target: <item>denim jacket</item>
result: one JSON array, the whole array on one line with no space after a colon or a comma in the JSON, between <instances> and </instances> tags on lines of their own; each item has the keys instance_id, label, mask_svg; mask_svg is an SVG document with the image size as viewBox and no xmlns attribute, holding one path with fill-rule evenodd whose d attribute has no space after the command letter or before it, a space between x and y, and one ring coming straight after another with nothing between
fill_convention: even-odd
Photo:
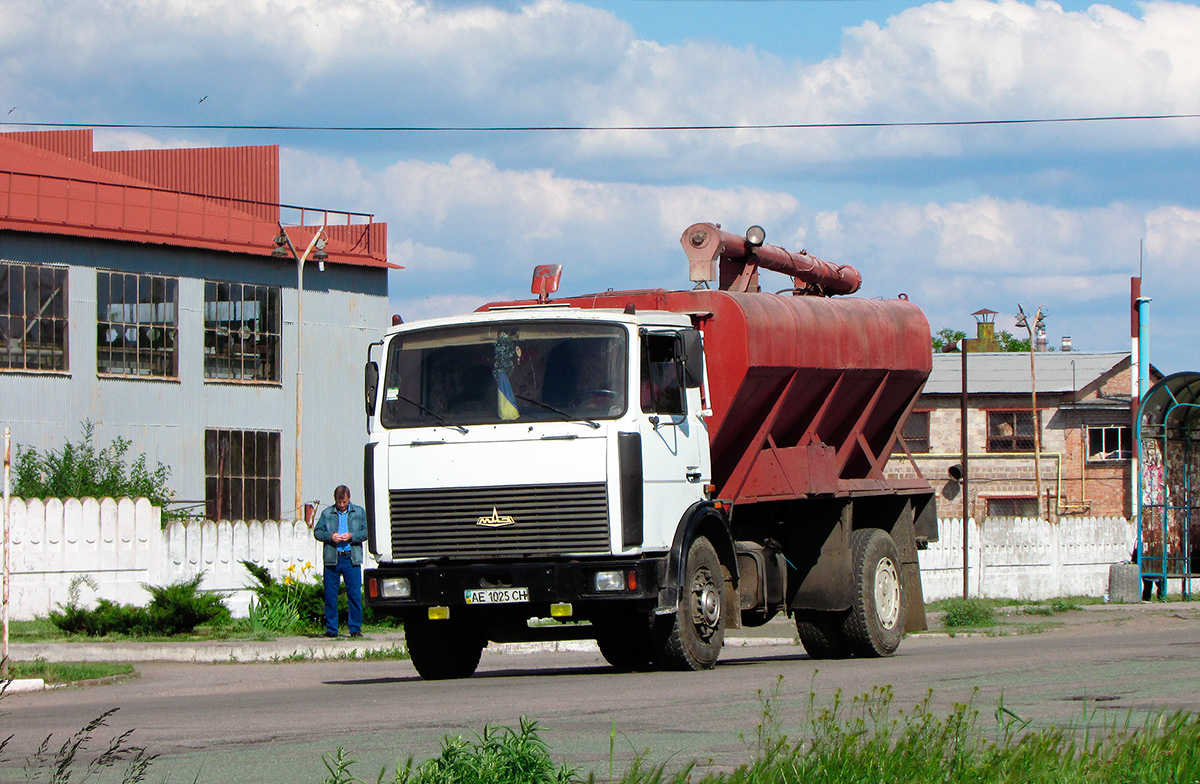
<instances>
[{"instance_id":1,"label":"denim jacket","mask_svg":"<svg viewBox=\"0 0 1200 784\"><path fill-rule=\"evenodd\" d=\"M338 513L336 507L332 505L323 509L314 528L314 537L324 543L323 554L323 561L326 566L336 566L338 558L337 547L331 540L332 535L338 532ZM347 525L352 538L350 549L351 560L354 565L361 565L363 558L362 542L366 540L368 536L365 511L362 507L350 503L347 509Z\"/></svg>"}]
</instances>

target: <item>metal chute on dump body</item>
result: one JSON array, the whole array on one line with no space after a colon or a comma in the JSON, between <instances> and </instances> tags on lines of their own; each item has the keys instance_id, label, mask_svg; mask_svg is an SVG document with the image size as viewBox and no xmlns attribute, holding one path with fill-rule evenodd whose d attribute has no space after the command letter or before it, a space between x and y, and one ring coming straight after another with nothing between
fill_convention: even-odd
<instances>
[{"instance_id":1,"label":"metal chute on dump body","mask_svg":"<svg viewBox=\"0 0 1200 784\"><path fill-rule=\"evenodd\" d=\"M861 286L861 276L855 268L825 261L803 251L791 252L781 247L764 243L765 233L761 227L753 226L742 236L722 230L718 224L697 223L685 229L680 241L689 260L690 279L694 282L719 281L719 289L733 291L757 291L757 271L759 267L782 273L793 278L795 294L813 294L825 296L854 294Z\"/></svg>"}]
</instances>

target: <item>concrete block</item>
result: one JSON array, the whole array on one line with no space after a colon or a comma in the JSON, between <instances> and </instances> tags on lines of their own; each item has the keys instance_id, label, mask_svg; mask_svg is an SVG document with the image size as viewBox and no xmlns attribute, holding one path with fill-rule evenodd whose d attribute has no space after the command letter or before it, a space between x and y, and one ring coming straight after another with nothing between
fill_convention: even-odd
<instances>
[{"instance_id":1,"label":"concrete block","mask_svg":"<svg viewBox=\"0 0 1200 784\"><path fill-rule=\"evenodd\" d=\"M1113 563L1109 569L1108 596L1111 603L1139 603L1142 598L1142 588L1140 576L1140 570L1137 564L1129 563Z\"/></svg>"}]
</instances>

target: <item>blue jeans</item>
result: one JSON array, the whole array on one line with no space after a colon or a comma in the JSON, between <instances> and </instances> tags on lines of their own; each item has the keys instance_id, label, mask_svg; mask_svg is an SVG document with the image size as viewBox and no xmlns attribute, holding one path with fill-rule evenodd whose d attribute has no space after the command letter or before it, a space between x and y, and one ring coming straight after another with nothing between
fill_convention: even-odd
<instances>
[{"instance_id":1,"label":"blue jeans","mask_svg":"<svg viewBox=\"0 0 1200 784\"><path fill-rule=\"evenodd\" d=\"M325 565L323 577L326 631L336 635L338 631L338 608L337 604L338 592L341 580L345 582L349 608L348 628L351 634L360 632L362 621L362 597L361 593L362 581L361 567L353 564L350 553L339 553L337 566Z\"/></svg>"}]
</instances>

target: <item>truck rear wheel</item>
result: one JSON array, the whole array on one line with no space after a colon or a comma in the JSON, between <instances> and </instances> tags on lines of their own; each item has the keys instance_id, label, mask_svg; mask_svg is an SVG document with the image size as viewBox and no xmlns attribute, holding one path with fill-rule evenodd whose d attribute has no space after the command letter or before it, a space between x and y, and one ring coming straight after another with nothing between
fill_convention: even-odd
<instances>
[{"instance_id":1,"label":"truck rear wheel","mask_svg":"<svg viewBox=\"0 0 1200 784\"><path fill-rule=\"evenodd\" d=\"M854 601L851 611L842 624L842 631L853 655L871 657L891 656L898 647L904 632L905 593L901 579L901 564L898 549L888 532L878 529L859 529L852 532L851 539L854 573Z\"/></svg>"},{"instance_id":2,"label":"truck rear wheel","mask_svg":"<svg viewBox=\"0 0 1200 784\"><path fill-rule=\"evenodd\" d=\"M651 628L652 618L642 614L632 613L597 625L597 644L605 660L615 669L621 672L627 672L651 669L653 665L654 649Z\"/></svg>"},{"instance_id":3,"label":"truck rear wheel","mask_svg":"<svg viewBox=\"0 0 1200 784\"><path fill-rule=\"evenodd\" d=\"M851 654L841 628L846 612L803 611L796 614L797 634L807 654L813 659L839 659L846 658Z\"/></svg>"},{"instance_id":4,"label":"truck rear wheel","mask_svg":"<svg viewBox=\"0 0 1200 784\"><path fill-rule=\"evenodd\" d=\"M405 640L414 666L421 678L428 680L458 679L471 676L477 668L486 641L471 631L462 623L448 619L435 621L425 618L407 619L404 625Z\"/></svg>"},{"instance_id":5,"label":"truck rear wheel","mask_svg":"<svg viewBox=\"0 0 1200 784\"><path fill-rule=\"evenodd\" d=\"M724 615L724 575L717 554L708 539L699 536L689 547L685 563L684 583L680 585L677 612L673 615L656 617L653 631L657 656L662 664L673 669L692 670L710 669L714 666L721 651L726 622Z\"/></svg>"}]
</instances>

